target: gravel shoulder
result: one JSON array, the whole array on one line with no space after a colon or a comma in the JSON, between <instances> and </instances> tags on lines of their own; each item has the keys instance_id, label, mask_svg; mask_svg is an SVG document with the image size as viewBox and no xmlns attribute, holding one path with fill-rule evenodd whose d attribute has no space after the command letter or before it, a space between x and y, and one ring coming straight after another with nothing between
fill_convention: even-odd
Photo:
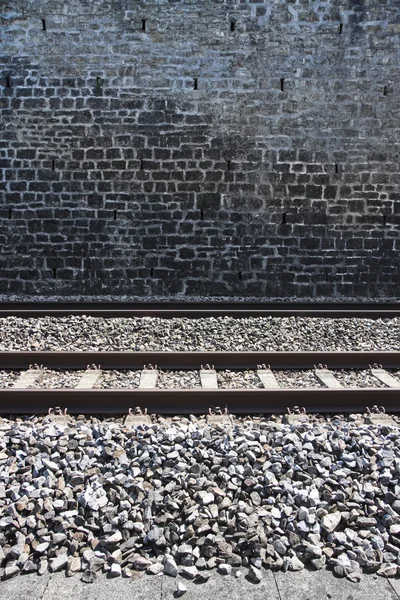
<instances>
[{"instance_id":1,"label":"gravel shoulder","mask_svg":"<svg viewBox=\"0 0 400 600\"><path fill-rule=\"evenodd\" d=\"M163 574L183 584L181 577L206 586L212 571L229 578L239 571L242 577L262 588L274 572L298 572L332 570L337 577L358 584L364 573L389 578L400 576L400 428L383 425L360 425L347 418L318 419L296 426L262 418L235 420L233 425L206 426L203 419L174 417L131 429L117 421L79 418L72 425L53 423L49 417L0 421L0 579L9 580L23 573L66 573L90 584L105 574L109 579L136 578L138 573Z\"/></svg>"},{"instance_id":2,"label":"gravel shoulder","mask_svg":"<svg viewBox=\"0 0 400 600\"><path fill-rule=\"evenodd\" d=\"M236 351L346 350L350 351L375 350L398 351L400 347L400 318L378 320L360 319L303 318L297 317L280 318L270 317L235 319L228 317L197 319L125 318L104 319L99 317L71 316L63 318L46 317L34 319L10 317L0 319L1 332L0 351L13 350L79 350L110 351L114 350L155 351L205 351L209 350Z\"/></svg>"}]
</instances>

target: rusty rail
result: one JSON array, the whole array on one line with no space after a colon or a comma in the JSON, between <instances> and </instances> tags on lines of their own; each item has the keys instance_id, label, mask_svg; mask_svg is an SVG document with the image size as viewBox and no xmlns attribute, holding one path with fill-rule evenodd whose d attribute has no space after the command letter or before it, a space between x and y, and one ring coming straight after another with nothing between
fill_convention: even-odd
<instances>
[{"instance_id":1,"label":"rusty rail","mask_svg":"<svg viewBox=\"0 0 400 600\"><path fill-rule=\"evenodd\" d=\"M233 318L256 317L286 317L290 316L307 317L351 318L355 317L374 319L400 317L400 303L334 303L270 302L213 302L165 302L147 303L133 302L129 303L107 302L71 302L67 303L47 302L0 302L0 317L16 316L26 318L49 316L59 317L71 315L86 315L106 318L125 317L197 318L229 316Z\"/></svg>"},{"instance_id":2,"label":"rusty rail","mask_svg":"<svg viewBox=\"0 0 400 600\"><path fill-rule=\"evenodd\" d=\"M225 389L211 390L203 389L183 390L177 389L133 390L119 389L115 390L105 389L76 390L76 389L47 390L31 389L24 390L12 389L0 389L0 414L40 414L47 413L50 407L58 406L73 414L128 414L130 408L140 406L147 409L147 413L166 414L207 414L211 405L226 406L230 413L241 414L258 414L287 413L287 407L299 405L305 408L308 413L342 413L365 412L367 406L380 405L385 407L386 412L400 412L400 389L387 388L349 389L338 390L323 388L313 389L281 389L277 390L251 389Z\"/></svg>"},{"instance_id":3,"label":"rusty rail","mask_svg":"<svg viewBox=\"0 0 400 600\"><path fill-rule=\"evenodd\" d=\"M0 369L26 369L32 364L39 364L49 368L66 369L85 369L88 364L100 365L104 369L142 369L144 365L154 364L163 369L200 369L203 364L213 364L216 369L254 369L260 364L266 364L275 369L309 369L318 364L323 364L330 368L341 368L354 369L367 368L372 364L380 364L384 368L400 368L400 352L373 351L369 352L322 352L316 351L294 352L224 352L220 351L212 352L106 352L84 351L66 352L36 351L32 352L24 351L0 352Z\"/></svg>"}]
</instances>

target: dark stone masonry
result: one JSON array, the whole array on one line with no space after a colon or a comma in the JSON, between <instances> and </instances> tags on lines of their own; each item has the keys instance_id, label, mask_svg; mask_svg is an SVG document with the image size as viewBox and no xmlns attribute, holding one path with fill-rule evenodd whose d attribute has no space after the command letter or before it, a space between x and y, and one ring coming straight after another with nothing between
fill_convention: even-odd
<instances>
[{"instance_id":1,"label":"dark stone masonry","mask_svg":"<svg viewBox=\"0 0 400 600\"><path fill-rule=\"evenodd\" d=\"M109 0L3 0L0 28L1 102L0 296L4 297L61 296L165 297L344 298L393 298L398 296L399 275L400 173L400 5L398 0Z\"/></svg>"}]
</instances>

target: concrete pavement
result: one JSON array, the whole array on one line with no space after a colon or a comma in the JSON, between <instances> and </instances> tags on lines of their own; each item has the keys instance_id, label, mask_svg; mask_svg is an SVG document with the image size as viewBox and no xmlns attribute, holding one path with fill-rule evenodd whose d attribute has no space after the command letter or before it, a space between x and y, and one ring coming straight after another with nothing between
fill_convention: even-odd
<instances>
[{"instance_id":1,"label":"concrete pavement","mask_svg":"<svg viewBox=\"0 0 400 600\"><path fill-rule=\"evenodd\" d=\"M364 575L358 584L334 577L329 571L310 571L304 570L300 572L275 573L264 571L264 578L260 584L253 584L242 577L237 579L233 576L221 576L214 571L206 584L195 584L182 578L174 579L167 576L143 576L136 579L107 579L103 574L92 584L86 584L80 581L79 575L69 579L62 573L41 576L33 575L20 576L8 581L0 581L0 600L128 600L167 600L176 597L177 580L181 581L187 588L187 592L181 597L185 600L309 600L400 600L400 579L390 580L371 575Z\"/></svg>"}]
</instances>

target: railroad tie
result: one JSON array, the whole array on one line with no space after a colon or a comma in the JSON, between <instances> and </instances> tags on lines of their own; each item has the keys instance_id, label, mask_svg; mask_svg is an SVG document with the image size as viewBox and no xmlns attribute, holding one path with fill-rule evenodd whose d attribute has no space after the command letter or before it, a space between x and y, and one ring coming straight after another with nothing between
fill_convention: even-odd
<instances>
[{"instance_id":1,"label":"railroad tie","mask_svg":"<svg viewBox=\"0 0 400 600\"><path fill-rule=\"evenodd\" d=\"M393 388L400 388L400 380L394 377L383 368L371 368L370 371L373 376L388 387Z\"/></svg>"},{"instance_id":2,"label":"railroad tie","mask_svg":"<svg viewBox=\"0 0 400 600\"><path fill-rule=\"evenodd\" d=\"M76 386L76 389L93 389L95 385L99 380L102 374L102 371L97 369L87 369L84 373Z\"/></svg>"},{"instance_id":3,"label":"railroad tie","mask_svg":"<svg viewBox=\"0 0 400 600\"><path fill-rule=\"evenodd\" d=\"M30 369L20 374L18 378L14 383L12 387L20 389L27 389L37 381L43 372L41 369Z\"/></svg>"},{"instance_id":4,"label":"railroad tie","mask_svg":"<svg viewBox=\"0 0 400 600\"><path fill-rule=\"evenodd\" d=\"M124 426L129 427L138 427L146 425L146 426L150 426L152 422L150 417L147 413L147 409L143 412L140 407L136 407L135 411L130 409L128 414L124 420Z\"/></svg>"},{"instance_id":5,"label":"railroad tie","mask_svg":"<svg viewBox=\"0 0 400 600\"><path fill-rule=\"evenodd\" d=\"M124 418L124 426L132 428L145 425L150 426L151 424L151 419L149 415L147 415L147 410L142 411L141 407L136 407L135 410L129 410L129 414ZM139 389L156 389L158 377L158 372L157 368L150 365L142 370L139 383Z\"/></svg>"},{"instance_id":6,"label":"railroad tie","mask_svg":"<svg viewBox=\"0 0 400 600\"><path fill-rule=\"evenodd\" d=\"M67 410L65 408L64 410L59 407L53 408L49 408L48 415L46 418L48 421L56 424L62 426L67 426L73 424L74 420L71 416L67 414Z\"/></svg>"},{"instance_id":7,"label":"railroad tie","mask_svg":"<svg viewBox=\"0 0 400 600\"><path fill-rule=\"evenodd\" d=\"M158 369L143 369L141 372L139 387L141 389L155 389L157 385L158 373Z\"/></svg>"},{"instance_id":8,"label":"railroad tie","mask_svg":"<svg viewBox=\"0 0 400 600\"><path fill-rule=\"evenodd\" d=\"M264 388L269 389L279 389L280 387L272 370L270 369L264 368L266 369L258 369L256 372Z\"/></svg>"},{"instance_id":9,"label":"railroad tie","mask_svg":"<svg viewBox=\"0 0 400 600\"><path fill-rule=\"evenodd\" d=\"M315 377L326 387L332 389L339 389L343 387L333 374L329 369L316 368L314 371Z\"/></svg>"},{"instance_id":10,"label":"railroad tie","mask_svg":"<svg viewBox=\"0 0 400 600\"><path fill-rule=\"evenodd\" d=\"M299 407L295 406L290 411L288 407L288 414L285 414L283 418L283 422L290 425L300 425L308 422L309 418L304 409Z\"/></svg>"},{"instance_id":11,"label":"railroad tie","mask_svg":"<svg viewBox=\"0 0 400 600\"><path fill-rule=\"evenodd\" d=\"M201 369L200 372L200 377L201 385L203 389L218 389L217 372L213 369Z\"/></svg>"},{"instance_id":12,"label":"railroad tie","mask_svg":"<svg viewBox=\"0 0 400 600\"><path fill-rule=\"evenodd\" d=\"M384 412L376 412L378 413L371 412L363 419L366 424L397 427L400 426L394 421L392 417Z\"/></svg>"}]
</instances>

